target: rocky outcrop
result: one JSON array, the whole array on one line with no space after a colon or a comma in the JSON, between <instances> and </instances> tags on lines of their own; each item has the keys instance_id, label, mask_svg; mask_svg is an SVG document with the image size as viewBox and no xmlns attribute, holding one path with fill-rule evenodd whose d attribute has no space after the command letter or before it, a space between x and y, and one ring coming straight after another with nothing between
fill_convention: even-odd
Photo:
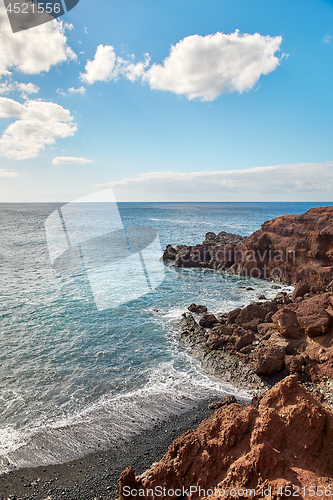
<instances>
[{"instance_id":1,"label":"rocky outcrop","mask_svg":"<svg viewBox=\"0 0 333 500\"><path fill-rule=\"evenodd\" d=\"M303 295L293 293L289 295L280 291L272 301L252 303L242 309L238 308L217 318L211 314L204 314L198 324L192 315L184 313L180 326L180 339L201 362L204 368L210 373L224 381L232 382L237 387L259 392L269 384L275 383L277 374L282 377L292 373L298 373L301 379L317 383L320 380L333 380L333 294L320 288L306 287L304 283L299 287L310 291ZM330 290L330 285L326 288Z\"/></svg>"},{"instance_id":2,"label":"rocky outcrop","mask_svg":"<svg viewBox=\"0 0 333 500\"><path fill-rule=\"evenodd\" d=\"M161 461L155 464L141 476L135 477L135 470L129 466L120 476L120 500L139 498L158 500L162 489L164 499L189 498L195 500L208 497L212 500L223 498L231 498L240 499L246 497L258 499L267 498L271 500L295 495L299 498L306 499L330 496L330 487L333 492L333 414L323 407L321 403L298 385L297 376L290 376L281 382L275 385L260 401L256 400L245 408L236 403L221 407L210 418L203 421L198 428L187 432L174 441Z\"/></svg>"},{"instance_id":3,"label":"rocky outcrop","mask_svg":"<svg viewBox=\"0 0 333 500\"><path fill-rule=\"evenodd\" d=\"M244 240L242 237L225 233L216 234L207 232L205 240L202 244L191 247L187 246L181 246L174 248L169 245L164 254L164 260L172 260L176 267L205 267L222 270L228 270L241 275L274 280L289 284L294 284L300 281L306 281L308 286L326 286L333 278L333 206L312 209L301 215L290 215L279 217L264 223L260 229Z\"/></svg>"}]
</instances>

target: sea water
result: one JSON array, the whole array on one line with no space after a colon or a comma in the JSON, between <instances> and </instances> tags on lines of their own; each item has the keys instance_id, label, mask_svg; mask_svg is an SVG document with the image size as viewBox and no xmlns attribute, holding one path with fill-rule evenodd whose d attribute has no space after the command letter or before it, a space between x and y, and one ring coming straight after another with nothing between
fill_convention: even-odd
<instances>
[{"instance_id":1,"label":"sea water","mask_svg":"<svg viewBox=\"0 0 333 500\"><path fill-rule=\"evenodd\" d=\"M232 386L209 378L177 340L177 326L182 314L192 302L205 304L212 313L218 314L246 305L263 293L268 299L276 293L268 282L202 269L176 269L166 264L164 279L156 289L134 300L99 311L86 278L61 275L52 268L45 234L45 221L61 204L0 204L1 229L0 242L0 472L14 467L64 462L98 449L110 447L120 439L129 437L173 413L178 414L196 406L201 400L238 392ZM265 221L280 215L302 213L312 207L326 205L311 203L118 203L123 226L148 226L156 229L163 249L168 243L193 245L203 241L205 233L225 231L248 236Z\"/></svg>"}]
</instances>

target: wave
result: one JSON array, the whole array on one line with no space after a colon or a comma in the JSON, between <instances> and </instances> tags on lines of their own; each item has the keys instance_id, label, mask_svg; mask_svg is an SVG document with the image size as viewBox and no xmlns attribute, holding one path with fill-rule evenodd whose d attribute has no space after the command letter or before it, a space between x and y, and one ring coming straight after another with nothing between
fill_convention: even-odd
<instances>
[{"instance_id":1,"label":"wave","mask_svg":"<svg viewBox=\"0 0 333 500\"><path fill-rule=\"evenodd\" d=\"M148 383L143 388L123 394L104 396L97 402L72 415L68 415L54 421L40 422L19 431L10 426L0 431L0 472L8 471L14 468L63 463L83 456L93 451L109 448L118 442L155 425L156 422L166 419L171 414L179 415L195 407L203 400L215 397L222 397L228 394L235 394L242 398L249 399L248 395L235 390L231 385L223 384L213 380L201 372L194 362L191 362L187 371L179 371L174 365L174 361L170 361L150 370Z\"/></svg>"}]
</instances>

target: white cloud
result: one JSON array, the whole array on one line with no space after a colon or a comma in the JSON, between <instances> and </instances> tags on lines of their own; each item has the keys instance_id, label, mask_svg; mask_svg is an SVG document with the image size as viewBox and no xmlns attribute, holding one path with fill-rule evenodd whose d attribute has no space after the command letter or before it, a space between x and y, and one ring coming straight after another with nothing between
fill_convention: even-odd
<instances>
[{"instance_id":1,"label":"white cloud","mask_svg":"<svg viewBox=\"0 0 333 500\"><path fill-rule=\"evenodd\" d=\"M0 2L0 75L9 75L12 68L26 74L37 74L48 70L54 65L76 57L73 51L67 44L64 24L60 21L51 21L47 23L29 30L20 32L13 34L8 19L3 2Z\"/></svg>"},{"instance_id":2,"label":"white cloud","mask_svg":"<svg viewBox=\"0 0 333 500\"><path fill-rule=\"evenodd\" d=\"M262 75L266 75L276 69L282 59L275 55L280 49L282 36L271 37L258 34L242 34L237 30L230 34L217 33L205 36L193 35L180 40L177 44L171 47L170 54L161 65L155 63L148 69L150 59L149 54L145 54L145 60L135 64L133 61L117 56L112 46L98 45L93 61L88 60L85 67L85 73L80 76L81 80L89 84L99 81L110 81L122 76L134 82L138 79L148 82L152 89L170 91L180 95L184 95L189 99L200 99L204 101L211 101L224 92L243 92L252 89L259 80Z\"/></svg>"},{"instance_id":3,"label":"white cloud","mask_svg":"<svg viewBox=\"0 0 333 500\"><path fill-rule=\"evenodd\" d=\"M84 94L86 90L85 87L81 86L82 87L76 88L72 87L68 89L68 92L72 94L75 93L80 93L82 95Z\"/></svg>"},{"instance_id":4,"label":"white cloud","mask_svg":"<svg viewBox=\"0 0 333 500\"><path fill-rule=\"evenodd\" d=\"M112 46L107 46L99 45L97 48L94 59L93 61L88 60L85 67L86 72L81 75L81 80L87 83L91 84L97 81L107 81L115 78L117 75L115 71L116 57L114 49Z\"/></svg>"},{"instance_id":5,"label":"white cloud","mask_svg":"<svg viewBox=\"0 0 333 500\"><path fill-rule=\"evenodd\" d=\"M10 118L14 117L19 119L9 125L3 134L0 140L0 153L4 156L8 158L19 160L36 157L47 144L54 144L56 138L64 138L69 136L73 136L77 129L75 124L71 123L73 119L68 110L55 103L32 100L26 101L23 105L12 99L0 97L0 118Z\"/></svg>"},{"instance_id":6,"label":"white cloud","mask_svg":"<svg viewBox=\"0 0 333 500\"><path fill-rule=\"evenodd\" d=\"M26 93L24 94L29 94L38 93L39 89L40 88L31 83L26 84L22 83L20 83L16 85L20 91Z\"/></svg>"},{"instance_id":7,"label":"white cloud","mask_svg":"<svg viewBox=\"0 0 333 500\"><path fill-rule=\"evenodd\" d=\"M331 36L332 35L326 35L323 37L323 41L325 44L330 42Z\"/></svg>"},{"instance_id":8,"label":"white cloud","mask_svg":"<svg viewBox=\"0 0 333 500\"><path fill-rule=\"evenodd\" d=\"M14 91L18 89L21 93L21 97L25 99L27 99L29 94L36 93L38 93L39 89L40 88L31 83L25 84L24 83L12 82L7 81L0 84L0 94L7 94Z\"/></svg>"},{"instance_id":9,"label":"white cloud","mask_svg":"<svg viewBox=\"0 0 333 500\"><path fill-rule=\"evenodd\" d=\"M0 169L0 177L4 178L5 177L7 178L18 177L18 173L13 171L7 171L3 169Z\"/></svg>"},{"instance_id":10,"label":"white cloud","mask_svg":"<svg viewBox=\"0 0 333 500\"><path fill-rule=\"evenodd\" d=\"M290 164L234 170L184 173L178 172L151 172L138 175L137 177L95 186L98 189L110 187L114 189L118 201L282 201L313 201L332 200L333 186L333 162L324 162L322 163L312 163Z\"/></svg>"},{"instance_id":11,"label":"white cloud","mask_svg":"<svg viewBox=\"0 0 333 500\"><path fill-rule=\"evenodd\" d=\"M2 82L4 83L0 83L0 95L9 93L15 90L16 86L16 85L10 82Z\"/></svg>"},{"instance_id":12,"label":"white cloud","mask_svg":"<svg viewBox=\"0 0 333 500\"><path fill-rule=\"evenodd\" d=\"M163 65L154 64L146 73L146 77L152 89L171 91L180 95L186 95L188 99L200 98L205 101L211 101L224 92L241 92L249 90L257 83L261 75L265 75L273 71L279 64L280 60L275 54L280 48L282 40L280 36L275 37L263 36L257 33L253 35L247 34L241 35L237 29L235 33L227 34L220 33L204 36L194 35L186 37L171 48L169 56L164 60Z\"/></svg>"},{"instance_id":13,"label":"white cloud","mask_svg":"<svg viewBox=\"0 0 333 500\"><path fill-rule=\"evenodd\" d=\"M114 46L108 46L98 45L93 61L88 60L85 67L86 72L80 75L81 80L89 84L93 84L97 81L104 81L104 82L117 79L120 75L124 76L133 82L140 77L144 77L145 69L149 64L150 59L148 54L145 55L145 61L136 63L136 64L131 61L115 55Z\"/></svg>"},{"instance_id":14,"label":"white cloud","mask_svg":"<svg viewBox=\"0 0 333 500\"><path fill-rule=\"evenodd\" d=\"M52 165L71 164L85 164L90 163L94 160L85 159L87 158L73 157L55 157L52 162Z\"/></svg>"}]
</instances>

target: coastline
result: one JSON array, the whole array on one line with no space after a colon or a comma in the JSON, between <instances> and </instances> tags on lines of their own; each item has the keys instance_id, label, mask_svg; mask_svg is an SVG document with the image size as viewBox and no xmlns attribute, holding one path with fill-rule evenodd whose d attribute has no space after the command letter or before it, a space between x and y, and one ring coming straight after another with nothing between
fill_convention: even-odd
<instances>
[{"instance_id":1,"label":"coastline","mask_svg":"<svg viewBox=\"0 0 333 500\"><path fill-rule=\"evenodd\" d=\"M190 429L199 425L203 418L209 417L213 412L206 407L210 401L202 401L197 409L191 410L179 416L175 415L155 425L153 429L148 430L136 436L134 443L122 442L116 447L105 451L94 453L75 461L60 465L22 469L0 476L0 492L4 492L7 498L17 499L30 498L55 500L59 498L78 499L112 499L117 497L119 474L128 466L132 465L138 474L142 474L153 462L160 460L176 437ZM221 359L214 362L203 363L205 370L212 375L218 375L215 370ZM310 301L314 296L324 294L325 290L318 287L311 288L318 288L310 293L304 292L305 299ZM235 374L234 357L230 356L230 360L227 360L227 366L223 366L223 371L228 368L231 372L231 376ZM279 380L273 378L262 385L261 389L267 389ZM289 310L292 300L288 297L285 303L283 299L280 307ZM241 383L253 381L255 386L258 381L254 380L249 379L246 374ZM249 328L256 332L258 324L250 324ZM300 297L295 302L296 313L299 306L299 300L304 300ZM203 352L204 337L198 350ZM228 379L222 378L223 381L232 381L232 377ZM213 353L214 357L222 357L217 353ZM311 390L316 391L315 383ZM285 335L281 329L280 334ZM199 332L194 332L196 337ZM188 346L192 347L190 342Z\"/></svg>"},{"instance_id":2,"label":"coastline","mask_svg":"<svg viewBox=\"0 0 333 500\"><path fill-rule=\"evenodd\" d=\"M0 478L0 498L35 500L58 500L62 499L71 500L112 500L118 497L120 473L131 464L140 475L155 462L161 460L168 448L178 436L193 428L197 428L200 423L214 413L215 409L208 409L208 405L216 400L216 397L203 401L195 408L180 415L173 415L157 424L152 428L132 437L131 441L121 441L116 447L87 455L83 458L62 464L25 468L2 474ZM245 405L249 401L237 400Z\"/></svg>"}]
</instances>

